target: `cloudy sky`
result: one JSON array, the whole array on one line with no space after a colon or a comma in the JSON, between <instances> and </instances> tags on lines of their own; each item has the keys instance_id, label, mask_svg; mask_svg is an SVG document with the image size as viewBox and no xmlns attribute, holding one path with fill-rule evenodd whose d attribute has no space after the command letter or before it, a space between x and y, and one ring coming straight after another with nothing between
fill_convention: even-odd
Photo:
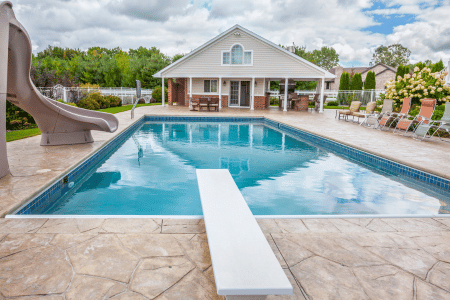
<instances>
[{"instance_id":1,"label":"cloudy sky","mask_svg":"<svg viewBox=\"0 0 450 300\"><path fill-rule=\"evenodd\" d=\"M178 53L187 53L234 25L239 24L277 44L290 45L305 45L309 51L325 46L335 47L340 56L340 63L345 66L369 65L373 51L377 46L401 43L412 51L411 62L443 59L445 63L450 59L450 0L384 0L380 1L360 0L193 0L11 0L17 19L25 26L32 40L34 52L42 51L49 45L74 48L86 49L92 46L131 48L156 46L169 55L173 56Z\"/></svg>"}]
</instances>

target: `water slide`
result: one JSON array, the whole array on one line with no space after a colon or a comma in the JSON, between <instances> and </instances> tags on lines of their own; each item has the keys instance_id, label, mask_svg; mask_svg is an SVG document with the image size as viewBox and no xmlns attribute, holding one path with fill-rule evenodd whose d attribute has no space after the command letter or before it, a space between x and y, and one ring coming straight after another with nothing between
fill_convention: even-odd
<instances>
[{"instance_id":1,"label":"water slide","mask_svg":"<svg viewBox=\"0 0 450 300\"><path fill-rule=\"evenodd\" d=\"M64 104L43 96L36 88L30 78L30 72L32 53L32 47L30 39L25 29L17 20L12 9L12 3L8 1L0 2L0 178L9 174L6 147L6 99L32 115L42 133L41 146L88 143L93 141L91 130L114 132L118 127L118 119L111 114L83 109Z\"/></svg>"}]
</instances>

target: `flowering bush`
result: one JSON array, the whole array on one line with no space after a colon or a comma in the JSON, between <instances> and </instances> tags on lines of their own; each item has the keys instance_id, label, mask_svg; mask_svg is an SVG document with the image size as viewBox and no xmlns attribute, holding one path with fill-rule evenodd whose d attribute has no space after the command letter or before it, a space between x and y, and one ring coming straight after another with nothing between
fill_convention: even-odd
<instances>
[{"instance_id":1,"label":"flowering bush","mask_svg":"<svg viewBox=\"0 0 450 300\"><path fill-rule=\"evenodd\" d=\"M403 101L403 98L408 97L412 98L412 104L419 104L422 99L429 98L436 99L438 104L450 101L450 86L444 86L445 80L445 76L449 73L447 72L438 73L440 72L431 73L431 69L427 67L421 69L416 66L412 75L408 73L402 77L398 76L396 80L391 80L386 83L386 98L395 100L397 104Z\"/></svg>"}]
</instances>

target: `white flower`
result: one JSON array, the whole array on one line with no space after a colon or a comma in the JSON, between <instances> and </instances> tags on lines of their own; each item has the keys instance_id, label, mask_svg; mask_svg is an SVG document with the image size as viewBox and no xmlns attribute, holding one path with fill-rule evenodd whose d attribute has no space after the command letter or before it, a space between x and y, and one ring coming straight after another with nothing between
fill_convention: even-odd
<instances>
[{"instance_id":1,"label":"white flower","mask_svg":"<svg viewBox=\"0 0 450 300\"><path fill-rule=\"evenodd\" d=\"M414 72L416 72L420 70L419 67L416 66L414 69Z\"/></svg>"},{"instance_id":2,"label":"white flower","mask_svg":"<svg viewBox=\"0 0 450 300\"><path fill-rule=\"evenodd\" d=\"M435 91L433 90L429 93L434 94L435 94Z\"/></svg>"},{"instance_id":3,"label":"white flower","mask_svg":"<svg viewBox=\"0 0 450 300\"><path fill-rule=\"evenodd\" d=\"M438 92L442 92L443 89L440 87L438 88L437 89Z\"/></svg>"}]
</instances>

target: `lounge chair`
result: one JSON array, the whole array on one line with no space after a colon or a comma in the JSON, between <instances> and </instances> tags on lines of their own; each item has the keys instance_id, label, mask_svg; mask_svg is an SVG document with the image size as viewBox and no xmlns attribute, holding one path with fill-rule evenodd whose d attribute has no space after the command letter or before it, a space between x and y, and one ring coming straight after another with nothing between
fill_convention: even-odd
<instances>
[{"instance_id":1,"label":"lounge chair","mask_svg":"<svg viewBox=\"0 0 450 300\"><path fill-rule=\"evenodd\" d=\"M199 100L199 111L202 111L202 108L206 110L210 109L208 107L208 98L204 97L201 97Z\"/></svg>"},{"instance_id":2,"label":"lounge chair","mask_svg":"<svg viewBox=\"0 0 450 300\"><path fill-rule=\"evenodd\" d=\"M402 109L401 109L400 113L396 113L388 114L384 115L379 121L378 124L377 129L384 130L388 130L394 123L395 125L395 121L398 121L408 116L409 111L411 107L411 98L404 98L403 101Z\"/></svg>"},{"instance_id":3,"label":"lounge chair","mask_svg":"<svg viewBox=\"0 0 450 300\"><path fill-rule=\"evenodd\" d=\"M374 125L373 129L376 129L379 125L379 123L383 117L388 116L390 116L393 112L393 106L394 100L390 99L384 99L381 112L377 115L368 117L366 124L367 126Z\"/></svg>"},{"instance_id":4,"label":"lounge chair","mask_svg":"<svg viewBox=\"0 0 450 300\"><path fill-rule=\"evenodd\" d=\"M439 132L443 132L449 134L450 134L450 102L445 103L445 110L441 120L425 123L420 124L417 128L414 133L413 138L423 140L428 136L430 138L436 134L442 140ZM430 129L436 130L430 136ZM450 142L444 140L446 142Z\"/></svg>"},{"instance_id":5,"label":"lounge chair","mask_svg":"<svg viewBox=\"0 0 450 300\"><path fill-rule=\"evenodd\" d=\"M403 136L407 134L410 128L413 128L414 125L429 124L431 120L432 115L433 115L436 104L436 99L423 99L422 102L420 111L418 115L412 119L408 119L412 116L407 116L401 119L398 123L393 133L400 133L404 131ZM414 132L416 130L413 130L413 134Z\"/></svg>"},{"instance_id":6,"label":"lounge chair","mask_svg":"<svg viewBox=\"0 0 450 300\"><path fill-rule=\"evenodd\" d=\"M366 111L364 112L365 111L356 112L352 113L353 119L353 121L356 116L358 119L358 124L360 120L360 118L364 118L363 122L360 123L360 125L366 124L367 122L368 117L372 116L376 116L375 114L376 102L369 102L366 106Z\"/></svg>"},{"instance_id":7,"label":"lounge chair","mask_svg":"<svg viewBox=\"0 0 450 300\"><path fill-rule=\"evenodd\" d=\"M344 120L346 121L348 120L348 116L353 114L354 113L359 112L361 104L361 102L359 101L353 101L350 106L349 109L350 110L341 110L337 112L338 114L339 120L340 120L342 114Z\"/></svg>"},{"instance_id":8,"label":"lounge chair","mask_svg":"<svg viewBox=\"0 0 450 300\"><path fill-rule=\"evenodd\" d=\"M218 112L219 110L219 98L211 98L208 106L208 111L212 111L210 110L213 109Z\"/></svg>"}]
</instances>

